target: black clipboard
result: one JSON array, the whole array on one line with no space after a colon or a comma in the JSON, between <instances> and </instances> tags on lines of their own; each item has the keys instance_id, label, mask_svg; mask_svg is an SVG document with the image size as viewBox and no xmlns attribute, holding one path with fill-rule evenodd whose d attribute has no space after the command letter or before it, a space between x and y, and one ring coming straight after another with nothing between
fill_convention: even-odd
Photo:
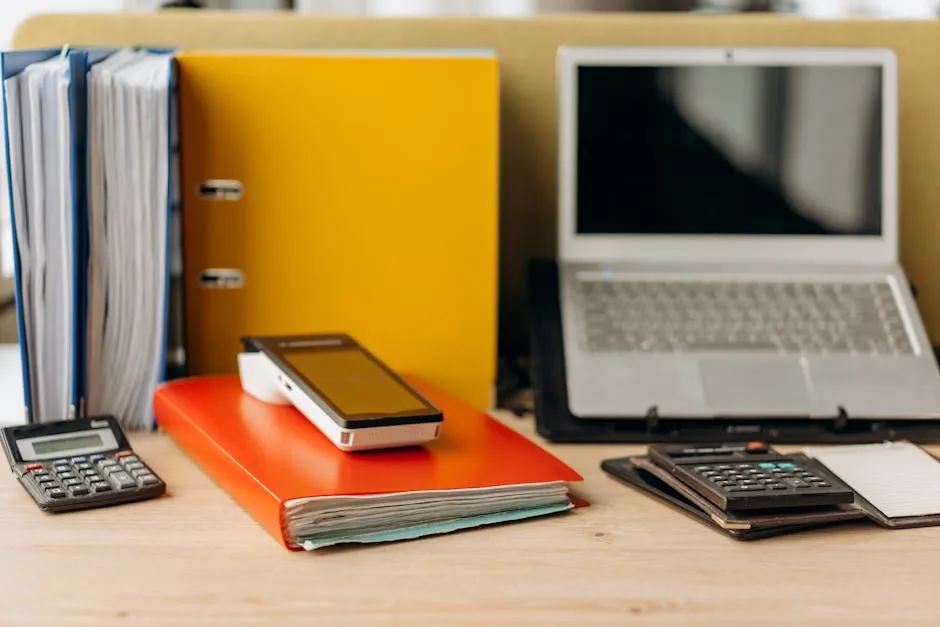
<instances>
[{"instance_id":1,"label":"black clipboard","mask_svg":"<svg viewBox=\"0 0 940 627\"><path fill-rule=\"evenodd\" d=\"M722 442L730 440L758 440L770 443L807 444L814 443L868 443L904 439L918 443L940 443L940 421L871 419L843 414L833 416L832 420L760 417L751 419L662 419L652 407L646 415L607 419L581 419L571 414L568 408L564 352L559 295L559 273L555 259L533 259L528 263L526 280L531 366L535 421L538 434L551 441L576 443Z\"/></svg>"}]
</instances>

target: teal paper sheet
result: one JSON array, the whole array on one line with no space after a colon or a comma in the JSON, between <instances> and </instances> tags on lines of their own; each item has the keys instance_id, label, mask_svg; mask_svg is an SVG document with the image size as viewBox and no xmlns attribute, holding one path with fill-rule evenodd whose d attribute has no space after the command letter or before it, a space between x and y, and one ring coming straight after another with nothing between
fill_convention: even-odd
<instances>
[{"instance_id":1,"label":"teal paper sheet","mask_svg":"<svg viewBox=\"0 0 940 627\"><path fill-rule=\"evenodd\" d=\"M415 539L426 536L449 533L468 528L514 521L561 512L573 508L572 503L563 503L558 505L509 511L437 522L378 532L326 536L303 540L302 548L309 551L340 544L353 543L372 543L397 541Z\"/></svg>"}]
</instances>

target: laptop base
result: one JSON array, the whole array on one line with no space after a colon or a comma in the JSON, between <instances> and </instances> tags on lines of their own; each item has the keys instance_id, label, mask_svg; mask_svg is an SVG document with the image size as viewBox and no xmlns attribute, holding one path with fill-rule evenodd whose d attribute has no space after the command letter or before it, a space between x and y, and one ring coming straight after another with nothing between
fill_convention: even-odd
<instances>
[{"instance_id":1,"label":"laptop base","mask_svg":"<svg viewBox=\"0 0 940 627\"><path fill-rule=\"evenodd\" d=\"M782 418L736 419L665 419L658 416L655 407L651 407L646 415L609 419L581 419L571 414L568 408L564 352L559 295L559 279L557 262L553 259L534 259L527 268L527 289L530 329L531 371L536 425L538 433L550 441L592 443L705 442L749 439L778 443L862 443L904 439L923 444L940 443L940 420L873 420L862 417L843 415L827 420Z\"/></svg>"}]
</instances>

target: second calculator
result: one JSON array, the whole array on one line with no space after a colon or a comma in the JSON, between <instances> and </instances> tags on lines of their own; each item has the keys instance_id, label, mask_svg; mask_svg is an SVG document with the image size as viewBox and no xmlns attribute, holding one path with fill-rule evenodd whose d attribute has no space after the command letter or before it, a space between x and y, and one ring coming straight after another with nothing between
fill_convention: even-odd
<instances>
[{"instance_id":1,"label":"second calculator","mask_svg":"<svg viewBox=\"0 0 940 627\"><path fill-rule=\"evenodd\" d=\"M802 507L816 507L852 503L856 497L852 490L818 463L801 454L783 455L761 442L689 446L649 446L649 458L724 511L788 509Z\"/></svg>"}]
</instances>

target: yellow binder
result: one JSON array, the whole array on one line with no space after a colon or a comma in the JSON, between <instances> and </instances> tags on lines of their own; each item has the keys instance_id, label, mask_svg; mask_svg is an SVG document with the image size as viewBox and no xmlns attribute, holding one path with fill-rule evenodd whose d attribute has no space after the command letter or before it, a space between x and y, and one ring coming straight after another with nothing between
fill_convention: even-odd
<instances>
[{"instance_id":1,"label":"yellow binder","mask_svg":"<svg viewBox=\"0 0 940 627\"><path fill-rule=\"evenodd\" d=\"M490 53L392 52L189 52L177 53L180 122L187 359L191 373L234 373L242 335L347 331L396 369L422 376L482 408L492 404L497 350L499 73L497 59Z\"/></svg>"}]
</instances>

